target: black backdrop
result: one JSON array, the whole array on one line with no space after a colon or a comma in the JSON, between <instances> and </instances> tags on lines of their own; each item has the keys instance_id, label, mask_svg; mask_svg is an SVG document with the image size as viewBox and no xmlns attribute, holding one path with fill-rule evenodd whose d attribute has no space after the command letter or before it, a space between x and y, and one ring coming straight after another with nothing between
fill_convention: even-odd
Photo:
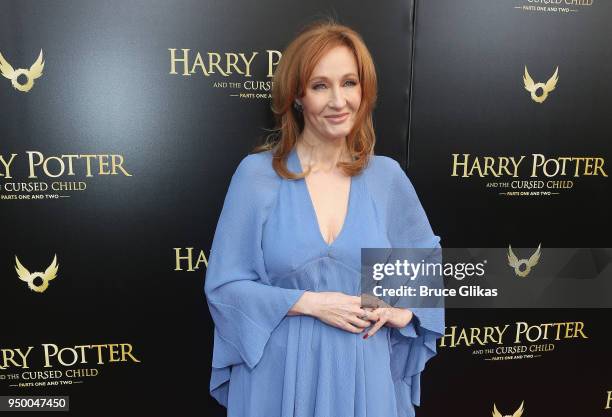
<instances>
[{"instance_id":1,"label":"black backdrop","mask_svg":"<svg viewBox=\"0 0 612 417\"><path fill-rule=\"evenodd\" d=\"M284 2L267 0L262 2L154 1L55 2L9 1L0 2L0 53L15 68L30 69L42 50L45 69L28 92L17 91L5 77L0 78L1 154L6 164L15 153L9 172L0 163L0 195L2 212L0 349L32 348L26 370L11 365L0 371L0 395L70 395L72 415L226 415L208 394L212 341L212 324L203 294L205 263L227 186L237 164L271 125L267 82L279 54L301 25L329 14L360 32L372 52L379 77L379 99L375 115L377 153L391 156L406 166L433 226L445 246L536 247L608 247L609 179L601 176L574 177L574 187L559 194L538 198L501 195L485 186L493 178L452 178L452 153L480 156L592 156L610 160L605 126L610 94L610 5L599 0L588 6L567 6L571 11L529 10L539 5L529 1L389 1L384 3L336 1ZM612 389L606 357L607 310L454 310L448 312L447 325L471 328L517 323L582 322L587 336L553 341L554 349L537 358L495 361L496 354L478 355L473 350L495 346L443 346L424 374L421 415L490 415L494 401L502 414L511 414L523 400L527 415L605 415L606 392ZM43 343L66 347L123 343L131 345L134 360L110 362L106 347L103 365L90 350L84 364L44 366ZM45 271L57 254L58 274L43 293L32 291L17 277L15 256L30 273ZM541 105L531 100L522 80L525 64L535 82L545 82L559 66L558 86ZM48 382L54 379L23 380L23 371L61 371L85 369L96 376L59 378L70 385L18 386L27 382ZM125 171L103 164L114 157L92 156L90 173L84 157L73 159L73 173L68 168L69 157L61 155L114 155ZM15 191L23 182L47 184L47 191ZM28 155L37 163L42 154L48 161L49 177L38 164L30 174ZM243 73L222 74L232 56ZM183 58L188 48L188 75L184 75L184 63L171 58ZM85 190L51 190L59 185Z\"/></svg>"},{"instance_id":2,"label":"black backdrop","mask_svg":"<svg viewBox=\"0 0 612 417\"><path fill-rule=\"evenodd\" d=\"M547 248L610 248L610 178L591 175L574 177L575 169L567 169L566 175L545 176L540 168L532 178L532 154L541 154L547 158L574 157L603 157L605 174L610 174L610 144L608 140L609 101L612 96L612 84L608 75L612 69L610 18L612 3L596 1L570 6L565 1L539 2L524 0L498 1L470 0L423 0L416 3L408 174L413 181L434 228L439 231L445 247L511 247L536 248L541 242L543 258ZM512 415L524 400L524 416L597 416L611 414L605 407L612 369L608 360L609 310L477 309L447 311L447 328L467 329L509 325L502 343L449 346L451 339L439 348L439 354L425 374L421 416L464 415L488 416L496 405L502 415ZM478 157L484 171L484 157L525 157L516 176L486 174L464 177L462 165L453 177L453 154ZM518 321L535 325L579 322L584 326L584 336L546 340L533 329L532 342L523 338L514 344ZM532 100L523 80L525 66L534 82L547 83L558 66L558 83L541 104ZM509 346L524 346L533 357L518 354L479 352ZM544 188L513 188L513 181L544 181ZM573 181L572 189L547 189L548 181ZM551 195L513 195L499 193L530 192L559 192ZM550 351L530 352L542 345ZM509 188L500 188L500 183L509 184ZM610 275L609 264L603 273Z\"/></svg>"}]
</instances>

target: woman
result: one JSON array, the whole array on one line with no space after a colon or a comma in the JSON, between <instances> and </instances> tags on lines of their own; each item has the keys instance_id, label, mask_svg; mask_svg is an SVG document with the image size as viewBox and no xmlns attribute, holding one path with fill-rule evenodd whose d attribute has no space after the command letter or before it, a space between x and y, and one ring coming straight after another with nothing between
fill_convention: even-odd
<instances>
[{"instance_id":1,"label":"woman","mask_svg":"<svg viewBox=\"0 0 612 417\"><path fill-rule=\"evenodd\" d=\"M257 152L243 159L233 176L214 237L204 286L215 327L211 395L228 408L228 417L345 417L356 416L405 417L414 415L414 405L419 405L421 370L436 351L436 340L444 331L442 309L360 308L360 251L362 247L439 248L439 238L434 235L413 188L399 164L392 159L372 154L375 140L371 115L376 97L376 76L371 56L359 35L345 26L326 21L308 26L286 49L274 76L273 110L277 118L277 135Z\"/></svg>"}]
</instances>

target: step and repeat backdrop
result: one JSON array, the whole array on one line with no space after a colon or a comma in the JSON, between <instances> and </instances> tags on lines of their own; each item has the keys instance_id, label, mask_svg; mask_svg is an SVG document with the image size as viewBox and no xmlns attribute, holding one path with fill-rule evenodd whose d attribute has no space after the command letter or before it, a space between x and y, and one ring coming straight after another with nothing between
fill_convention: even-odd
<instances>
[{"instance_id":1,"label":"step and repeat backdrop","mask_svg":"<svg viewBox=\"0 0 612 417\"><path fill-rule=\"evenodd\" d=\"M612 95L611 3L600 0L432 0L372 2L337 1L283 2L278 0L246 1L1 1L0 8L0 203L3 244L0 253L0 396L68 395L72 416L227 415L208 393L213 327L202 288L215 227L231 177L239 162L273 127L270 107L271 79L285 46L303 25L328 15L360 32L375 59L380 91L375 112L376 153L393 157L407 169L433 227L445 247L532 248L516 250L516 258L532 264L529 279L537 278L536 250L544 260L548 248L609 248L610 183L609 102ZM609 361L609 309L521 309L448 309L446 334L423 376L420 416L612 416L612 367ZM597 276L610 272L610 252L585 250Z\"/></svg>"},{"instance_id":2,"label":"step and repeat backdrop","mask_svg":"<svg viewBox=\"0 0 612 417\"><path fill-rule=\"evenodd\" d=\"M416 6L408 171L433 226L443 238L442 247L512 248L515 256L532 264L526 276L515 278L527 282L543 278L539 273L556 248L584 248L566 263L592 267L592 271L580 269L559 278L610 276L610 251L597 249L610 247L610 231L612 155L609 135L612 59L610 22L612 3L599 0L418 0ZM439 354L425 374L421 416L455 415L536 417L551 416L611 416L612 366L609 361L610 309L529 309L489 309L447 310L446 335L439 344ZM594 294L592 306L598 306L599 297L610 299L609 287Z\"/></svg>"},{"instance_id":3,"label":"step and repeat backdrop","mask_svg":"<svg viewBox=\"0 0 612 417\"><path fill-rule=\"evenodd\" d=\"M120 416L225 415L225 411L209 394L213 326L202 288L213 235L230 179L239 162L273 126L270 108L271 79L285 47L303 25L330 15L361 33L373 56L380 81L376 112L377 150L405 164L407 151L413 8L409 1L390 1L383 7L372 2L332 1L286 2L278 0L253 1L4 1L0 2L0 119L0 203L3 243L0 255L0 395L69 395L71 414L86 416Z\"/></svg>"}]
</instances>

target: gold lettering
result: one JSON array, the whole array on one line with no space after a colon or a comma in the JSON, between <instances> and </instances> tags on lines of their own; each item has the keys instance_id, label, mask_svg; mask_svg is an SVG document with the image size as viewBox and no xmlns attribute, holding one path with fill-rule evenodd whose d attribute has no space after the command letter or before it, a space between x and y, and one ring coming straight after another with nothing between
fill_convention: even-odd
<instances>
[{"instance_id":1,"label":"gold lettering","mask_svg":"<svg viewBox=\"0 0 612 417\"><path fill-rule=\"evenodd\" d=\"M497 331L498 335L497 343L500 344L504 343L503 342L503 336L506 331L509 327L509 325L505 325L502 330L497 326L496 326L493 328ZM491 336L491 341L494 342L496 341Z\"/></svg>"},{"instance_id":2,"label":"gold lettering","mask_svg":"<svg viewBox=\"0 0 612 417\"><path fill-rule=\"evenodd\" d=\"M117 344L110 344L108 345L109 351L109 362L118 362L120 361L119 356L119 345Z\"/></svg>"},{"instance_id":3,"label":"gold lettering","mask_svg":"<svg viewBox=\"0 0 612 417\"><path fill-rule=\"evenodd\" d=\"M584 323L582 322L576 322L575 336L573 337L579 337L576 335L580 334L581 337L587 339L588 337L583 333Z\"/></svg>"},{"instance_id":4,"label":"gold lettering","mask_svg":"<svg viewBox=\"0 0 612 417\"><path fill-rule=\"evenodd\" d=\"M453 156L453 172L450 176L458 176L457 171L457 167L459 166L463 166L463 173L462 177L468 177L467 172L468 159L470 154L463 154L464 160L464 162L458 162L458 160L459 154L452 154Z\"/></svg>"},{"instance_id":5,"label":"gold lettering","mask_svg":"<svg viewBox=\"0 0 612 417\"><path fill-rule=\"evenodd\" d=\"M125 362L127 361L125 357L128 356L133 360L131 361L138 362L139 364L140 361L132 355L132 350L133 348L131 344L125 343L123 343L119 346L121 346L122 357L122 361Z\"/></svg>"},{"instance_id":6,"label":"gold lettering","mask_svg":"<svg viewBox=\"0 0 612 417\"><path fill-rule=\"evenodd\" d=\"M532 154L533 158L532 173L531 177L537 177L536 171L538 167L543 165L545 161L545 159L544 155L540 154ZM538 163L538 160L542 162Z\"/></svg>"},{"instance_id":7,"label":"gold lettering","mask_svg":"<svg viewBox=\"0 0 612 417\"><path fill-rule=\"evenodd\" d=\"M75 175L73 169L73 160L74 158L79 159L79 156L70 154L71 155L62 155L62 158L68 158L68 174L66 175Z\"/></svg>"},{"instance_id":8,"label":"gold lettering","mask_svg":"<svg viewBox=\"0 0 612 417\"><path fill-rule=\"evenodd\" d=\"M99 175L109 175L112 173L111 172L107 170L105 172L104 167L109 167L109 160L108 162L109 155L100 155L99 158Z\"/></svg>"},{"instance_id":9,"label":"gold lettering","mask_svg":"<svg viewBox=\"0 0 612 417\"><path fill-rule=\"evenodd\" d=\"M45 364L44 366L45 368L52 367L50 363L50 356L53 356L57 355L58 351L59 350L57 345L53 344L43 344L44 356L45 360ZM54 351L55 352L50 355L49 350L50 346Z\"/></svg>"},{"instance_id":10,"label":"gold lettering","mask_svg":"<svg viewBox=\"0 0 612 417\"><path fill-rule=\"evenodd\" d=\"M98 357L98 364L104 364L104 362L102 356L102 349L108 346L106 345L102 345L98 344L96 345L91 345L91 348L95 348L97 349Z\"/></svg>"},{"instance_id":11,"label":"gold lettering","mask_svg":"<svg viewBox=\"0 0 612 417\"><path fill-rule=\"evenodd\" d=\"M598 175L597 173L599 170L604 177L608 177L608 176L604 171L603 169L604 159L599 157L597 158L595 158L595 165L594 170L595 174L593 175Z\"/></svg>"},{"instance_id":12,"label":"gold lettering","mask_svg":"<svg viewBox=\"0 0 612 417\"><path fill-rule=\"evenodd\" d=\"M38 178L34 173L34 167L40 165L43 161L44 159L42 153L35 151L25 151L28 155L29 167L30 173L28 178ZM36 156L40 159L38 163L34 163L34 156Z\"/></svg>"},{"instance_id":13,"label":"gold lettering","mask_svg":"<svg viewBox=\"0 0 612 417\"><path fill-rule=\"evenodd\" d=\"M243 73L237 65L238 59L238 55L234 53L226 53L226 73L228 74L232 74L231 67L235 68L235 72L239 74L243 74Z\"/></svg>"},{"instance_id":14,"label":"gold lettering","mask_svg":"<svg viewBox=\"0 0 612 417\"><path fill-rule=\"evenodd\" d=\"M504 172L508 175L512 176L513 175L511 171L508 168L508 164L510 161L508 157L500 157L499 160L499 171L500 175Z\"/></svg>"},{"instance_id":15,"label":"gold lettering","mask_svg":"<svg viewBox=\"0 0 612 417\"><path fill-rule=\"evenodd\" d=\"M192 263L192 255L193 247L184 248L188 251L186 256L180 256L180 252L182 248L174 248L175 252L175 271L182 271L183 269L181 268L180 261L183 260L187 260L188 262L188 267L187 271L194 271Z\"/></svg>"},{"instance_id":16,"label":"gold lettering","mask_svg":"<svg viewBox=\"0 0 612 417\"><path fill-rule=\"evenodd\" d=\"M574 177L578 177L580 176L579 174L580 162L588 158L584 158L580 157L581 158L574 158L572 159L576 161L576 164L575 173Z\"/></svg>"},{"instance_id":17,"label":"gold lettering","mask_svg":"<svg viewBox=\"0 0 612 417\"><path fill-rule=\"evenodd\" d=\"M483 177L483 175L480 166L479 159L477 158L475 158L471 169L468 174L468 176L472 176L473 175L473 171L476 169L478 172L479 177Z\"/></svg>"},{"instance_id":18,"label":"gold lettering","mask_svg":"<svg viewBox=\"0 0 612 417\"><path fill-rule=\"evenodd\" d=\"M486 176L488 171L490 170L492 175L499 178L499 174L496 174L494 167L495 159L492 157L484 157L485 164L484 165L484 175Z\"/></svg>"},{"instance_id":19,"label":"gold lettering","mask_svg":"<svg viewBox=\"0 0 612 417\"><path fill-rule=\"evenodd\" d=\"M4 176L7 180L8 179L12 178L10 174L10 167L14 159L17 155L18 154L11 154L11 157L9 161L6 161L2 155L0 155L0 164L1 162L5 169L5 174L0 174L0 176Z\"/></svg>"},{"instance_id":20,"label":"gold lettering","mask_svg":"<svg viewBox=\"0 0 612 417\"><path fill-rule=\"evenodd\" d=\"M21 357L23 361L22 362L23 365L21 366L25 369L29 368L28 367L27 362L27 358L33 348L33 346L29 346L26 352L24 353L22 353L20 348L15 349L17 352Z\"/></svg>"},{"instance_id":21,"label":"gold lettering","mask_svg":"<svg viewBox=\"0 0 612 417\"><path fill-rule=\"evenodd\" d=\"M178 58L176 58L175 53L176 49L174 48L168 48L170 52L171 58L171 69L170 74L177 74L175 66L176 62L183 62L183 64L184 70L183 75L187 76L191 75L188 70L188 57L190 49L182 49L183 53L183 57L182 59Z\"/></svg>"},{"instance_id":22,"label":"gold lettering","mask_svg":"<svg viewBox=\"0 0 612 417\"><path fill-rule=\"evenodd\" d=\"M250 59L247 62L247 60L243 53L241 53L239 54L246 66L246 71L245 76L249 77L251 76L250 71L250 66L253 60L258 53L259 52L253 52Z\"/></svg>"},{"instance_id":23,"label":"gold lettering","mask_svg":"<svg viewBox=\"0 0 612 417\"><path fill-rule=\"evenodd\" d=\"M133 176L127 172L123 167L122 165L124 161L123 156L121 155L112 155L112 163L111 161L112 171L113 175L116 174L116 169L118 168L122 171L125 176Z\"/></svg>"},{"instance_id":24,"label":"gold lettering","mask_svg":"<svg viewBox=\"0 0 612 417\"><path fill-rule=\"evenodd\" d=\"M195 59L194 63L190 72L193 73L195 72L195 67L198 66L202 68L202 71L205 76L209 76L209 74L202 60L201 54L198 52Z\"/></svg>"},{"instance_id":25,"label":"gold lettering","mask_svg":"<svg viewBox=\"0 0 612 417\"><path fill-rule=\"evenodd\" d=\"M450 343L449 347L453 347L455 346L454 342L456 330L457 326L451 326L450 329L450 334L448 326L445 330L445 335L440 339L439 346L442 347L446 347L446 337L450 338Z\"/></svg>"},{"instance_id":26,"label":"gold lettering","mask_svg":"<svg viewBox=\"0 0 612 417\"><path fill-rule=\"evenodd\" d=\"M216 72L212 69L216 67L221 75L226 76L228 75L222 69L219 65L220 59L221 59L219 54L217 53L212 52L208 52L209 60L209 71L210 73L214 73ZM214 57L215 59L212 58Z\"/></svg>"},{"instance_id":27,"label":"gold lettering","mask_svg":"<svg viewBox=\"0 0 612 417\"><path fill-rule=\"evenodd\" d=\"M511 161L513 165L514 171L513 177L518 177L518 168L521 163L525 157L526 156L522 155L521 156L517 163L517 161L515 161L514 157L510 157L510 161Z\"/></svg>"},{"instance_id":28,"label":"gold lettering","mask_svg":"<svg viewBox=\"0 0 612 417\"><path fill-rule=\"evenodd\" d=\"M28 369L27 358L33 348L32 346L29 346L26 352L22 352L20 348L12 349L2 349L2 365L0 365L0 369L5 369L9 367L9 363L12 363L12 366L19 367L24 369ZM16 352L21 358L21 363L19 363L14 359Z\"/></svg>"},{"instance_id":29,"label":"gold lettering","mask_svg":"<svg viewBox=\"0 0 612 417\"><path fill-rule=\"evenodd\" d=\"M268 78L272 78L274 73L274 69L278 64L279 63L282 56L282 53L278 51L274 50L267 50L268 56L268 75L267 73ZM274 55L278 59L274 60L273 59Z\"/></svg>"},{"instance_id":30,"label":"gold lettering","mask_svg":"<svg viewBox=\"0 0 612 417\"><path fill-rule=\"evenodd\" d=\"M199 269L199 266L201 262L204 262L207 269L208 267L208 261L205 252L202 250L201 249L197 262L196 261L195 269Z\"/></svg>"},{"instance_id":31,"label":"gold lettering","mask_svg":"<svg viewBox=\"0 0 612 417\"><path fill-rule=\"evenodd\" d=\"M84 154L79 156L82 158L85 158L86 160L86 177L90 177L94 176L91 174L91 158L97 158L97 155L91 154Z\"/></svg>"}]
</instances>

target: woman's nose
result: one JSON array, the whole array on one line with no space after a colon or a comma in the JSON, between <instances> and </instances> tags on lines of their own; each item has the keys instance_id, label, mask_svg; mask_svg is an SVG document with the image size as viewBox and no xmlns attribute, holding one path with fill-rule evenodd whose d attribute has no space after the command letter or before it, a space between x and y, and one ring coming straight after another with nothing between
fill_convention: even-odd
<instances>
[{"instance_id":1,"label":"woman's nose","mask_svg":"<svg viewBox=\"0 0 612 417\"><path fill-rule=\"evenodd\" d=\"M331 95L330 99L329 106L333 108L339 108L339 109L344 107L347 101L344 93L341 88L336 86L336 87L332 88L331 91Z\"/></svg>"}]
</instances>

